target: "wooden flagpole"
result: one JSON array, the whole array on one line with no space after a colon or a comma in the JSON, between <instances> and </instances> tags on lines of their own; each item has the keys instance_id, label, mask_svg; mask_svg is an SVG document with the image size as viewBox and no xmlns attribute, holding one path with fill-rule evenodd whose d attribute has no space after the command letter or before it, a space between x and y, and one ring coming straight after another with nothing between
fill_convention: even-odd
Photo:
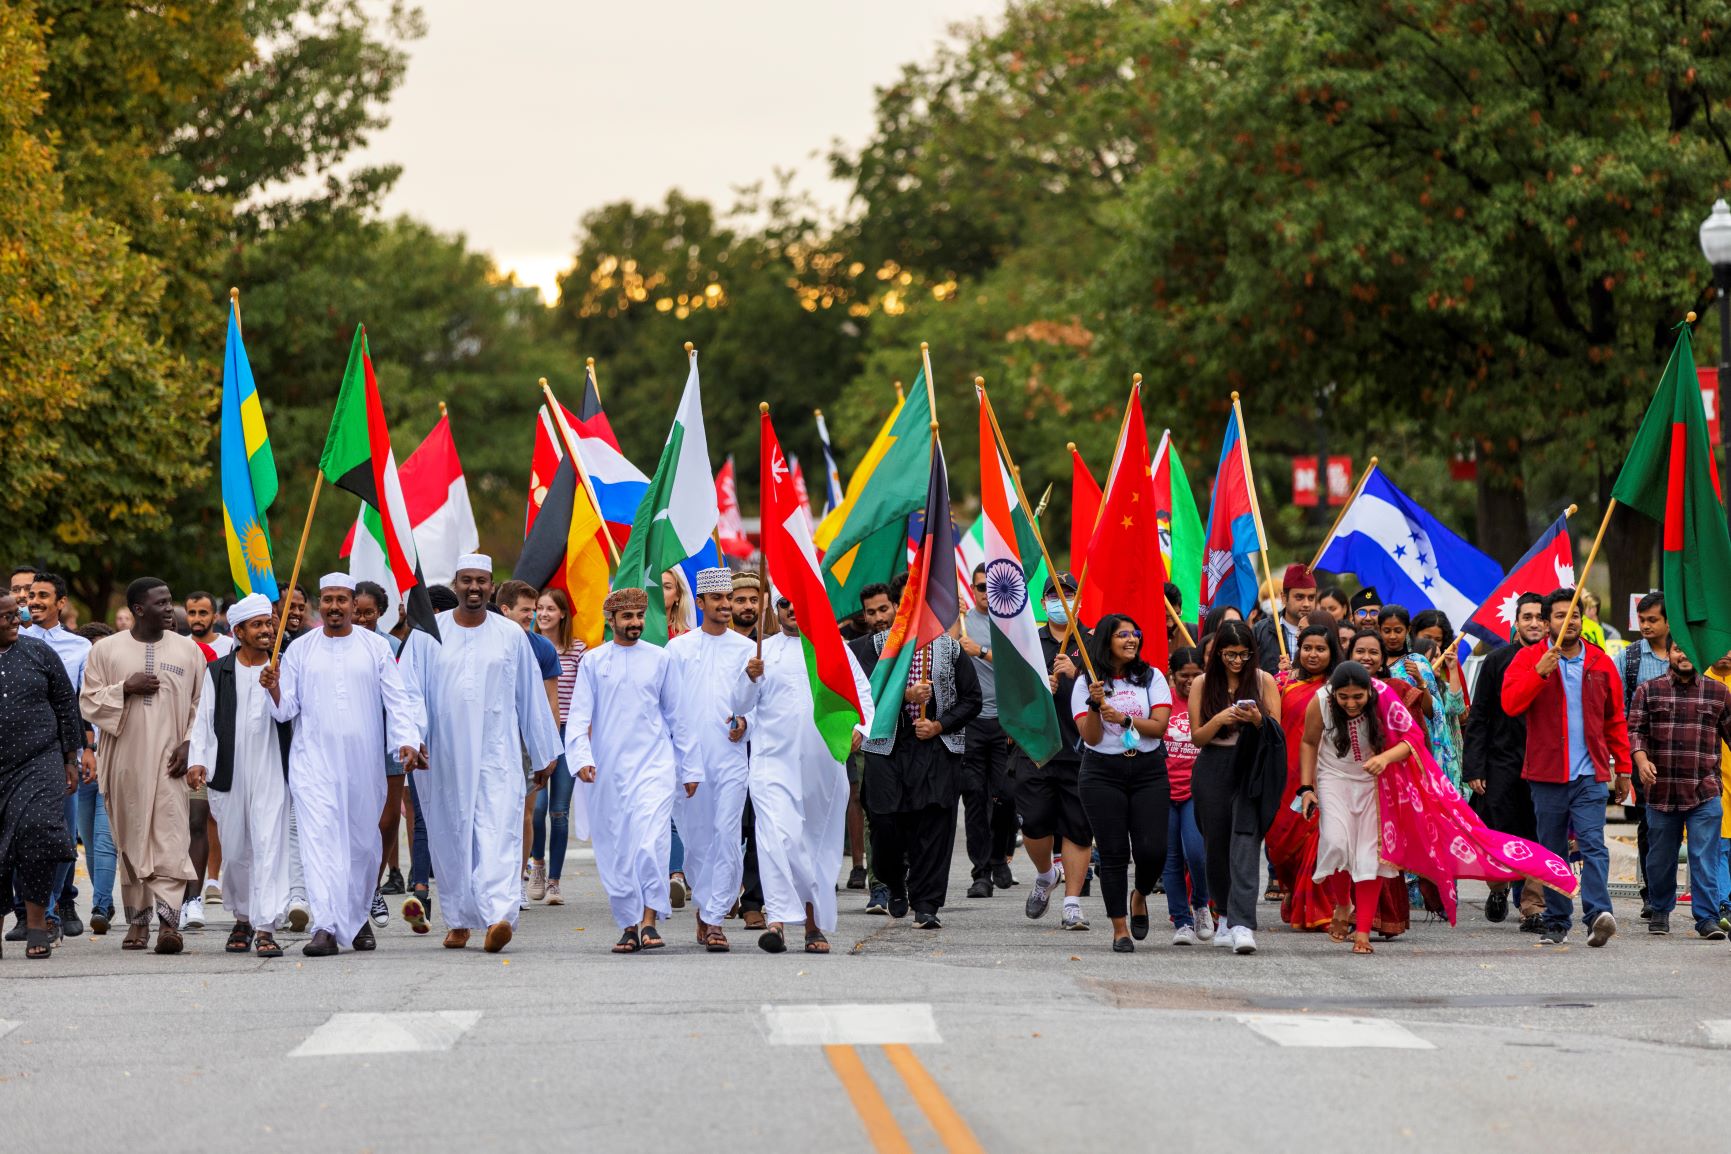
<instances>
[{"instance_id":1,"label":"wooden flagpole","mask_svg":"<svg viewBox=\"0 0 1731 1154\"><path fill-rule=\"evenodd\" d=\"M1578 575L1574 584L1574 589L1565 623L1573 616L1579 604L1587 579L1598 553L1617 503L1616 498L1611 498L1607 503L1604 514L1584 567ZM1557 647L1554 641L1552 647Z\"/></svg>"},{"instance_id":2,"label":"wooden flagpole","mask_svg":"<svg viewBox=\"0 0 1731 1154\"><path fill-rule=\"evenodd\" d=\"M579 480L583 486L601 522L599 534L606 542L615 573L620 567L620 555L599 504L598 498L576 447L577 440L564 419L564 411L552 392L547 378L539 378L539 385L547 402L549 410Z\"/></svg>"},{"instance_id":3,"label":"wooden flagpole","mask_svg":"<svg viewBox=\"0 0 1731 1154\"><path fill-rule=\"evenodd\" d=\"M1231 395L1233 409L1237 422L1242 462L1255 525L1258 536L1259 551L1265 578L1268 584L1275 617L1275 632L1282 657L1289 657L1281 618L1283 606L1272 580L1267 553L1267 537L1260 511L1248 445L1248 440L1240 402L1240 395L1235 389Z\"/></svg>"},{"instance_id":4,"label":"wooden flagpole","mask_svg":"<svg viewBox=\"0 0 1731 1154\"><path fill-rule=\"evenodd\" d=\"M1362 492L1370 473L1378 466L1379 457L1372 456L1357 481L1346 502L1342 505L1316 554L1308 568L1314 573L1334 535L1347 512Z\"/></svg>"},{"instance_id":5,"label":"wooden flagpole","mask_svg":"<svg viewBox=\"0 0 1731 1154\"><path fill-rule=\"evenodd\" d=\"M277 663L286 632L286 620L301 568L313 518L322 486L323 474L321 469L316 475L314 487L303 527L303 531L287 589L281 592L282 609L271 655L271 664L274 669ZM309 613L313 607L309 604Z\"/></svg>"}]
</instances>

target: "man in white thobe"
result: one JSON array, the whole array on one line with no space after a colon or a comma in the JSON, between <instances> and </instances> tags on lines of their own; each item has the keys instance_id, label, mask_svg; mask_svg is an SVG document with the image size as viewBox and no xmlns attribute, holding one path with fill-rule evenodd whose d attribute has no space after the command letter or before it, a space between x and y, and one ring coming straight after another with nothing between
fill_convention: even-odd
<instances>
[{"instance_id":1,"label":"man in white thobe","mask_svg":"<svg viewBox=\"0 0 1731 1154\"><path fill-rule=\"evenodd\" d=\"M235 642L228 653L209 665L191 735L188 776L195 774L208 782L210 810L224 833L224 906L236 919L225 948L229 953L245 953L256 946L258 957L275 958L283 953L273 934L287 918L291 885L289 842L290 816L285 756L291 727L273 721L271 696L260 681L269 664L275 631L271 601L262 594L253 592L231 606L226 616Z\"/></svg>"},{"instance_id":2,"label":"man in white thobe","mask_svg":"<svg viewBox=\"0 0 1731 1154\"><path fill-rule=\"evenodd\" d=\"M640 642L648 597L642 588L615 589L603 603L614 633L612 642L584 654L566 721L568 768L585 784L587 816L598 869L614 919L623 932L613 952L633 953L666 945L655 927L657 918L670 916L668 863L671 846L671 822L675 792L693 795L704 776L702 756L682 709L678 666L664 649Z\"/></svg>"},{"instance_id":3,"label":"man in white thobe","mask_svg":"<svg viewBox=\"0 0 1731 1154\"><path fill-rule=\"evenodd\" d=\"M751 640L731 629L733 584L730 570L719 567L700 570L697 575L697 597L704 616L702 627L672 638L666 649L678 669L682 707L694 731L695 742L703 763L704 787L690 796L675 796L674 817L685 848L684 872L692 887L697 915L697 941L710 952L727 952L730 947L720 924L739 897L744 870L744 853L741 829L748 777L745 701L748 695L741 674L756 648Z\"/></svg>"},{"instance_id":4,"label":"man in white thobe","mask_svg":"<svg viewBox=\"0 0 1731 1154\"><path fill-rule=\"evenodd\" d=\"M492 559L479 553L460 556L453 584L460 607L438 614L439 642L417 635L404 647L403 668L410 690L420 699L426 724L427 767L416 786L447 932L445 947L463 949L473 931L485 929L484 950L496 954L511 940L519 914L522 811L527 794L522 761L525 748L540 784L556 764L562 746L527 632L510 619L487 609L493 593Z\"/></svg>"},{"instance_id":5,"label":"man in white thobe","mask_svg":"<svg viewBox=\"0 0 1731 1154\"><path fill-rule=\"evenodd\" d=\"M783 632L764 641L761 660L749 660L744 676L752 722L749 787L756 818L756 844L768 923L758 945L772 954L785 951L785 925L804 923L806 953L829 953L826 933L835 931L837 914L835 890L844 837L849 790L845 765L832 756L815 722L813 698L795 611L785 597L775 602ZM854 729L853 747L856 752L872 726L871 686L849 648L847 657L865 718Z\"/></svg>"},{"instance_id":6,"label":"man in white thobe","mask_svg":"<svg viewBox=\"0 0 1731 1154\"><path fill-rule=\"evenodd\" d=\"M353 577L332 572L321 579L318 608L324 627L303 634L282 653L280 669L263 673L261 681L273 696L273 715L279 723L298 719L289 761L289 782L294 801L299 844L314 933L302 953L314 957L335 955L343 941L362 951L377 948L369 917L382 851L377 829L387 790L381 752L396 753L408 770L419 766L420 703L408 693L387 641L379 634L353 626Z\"/></svg>"}]
</instances>

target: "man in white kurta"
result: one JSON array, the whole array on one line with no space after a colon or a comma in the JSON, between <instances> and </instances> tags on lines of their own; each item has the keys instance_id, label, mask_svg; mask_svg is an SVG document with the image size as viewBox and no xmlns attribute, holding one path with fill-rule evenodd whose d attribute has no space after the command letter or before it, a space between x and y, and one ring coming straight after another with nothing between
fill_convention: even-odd
<instances>
[{"instance_id":1,"label":"man in white kurta","mask_svg":"<svg viewBox=\"0 0 1731 1154\"><path fill-rule=\"evenodd\" d=\"M826 933L835 930L837 914L835 889L842 852L849 787L844 763L834 759L816 725L810 681L793 606L777 601L783 632L763 642L761 670L753 660L742 679L747 687L752 729L749 788L756 819L757 855L769 925L758 944L772 953L784 950L783 926L804 923L807 952L828 952ZM848 659L865 718L855 729L855 750L869 732L872 721L871 686L850 649Z\"/></svg>"},{"instance_id":2,"label":"man in white kurta","mask_svg":"<svg viewBox=\"0 0 1731 1154\"><path fill-rule=\"evenodd\" d=\"M283 750L283 731L273 719L271 694L259 682L269 665L274 631L272 603L262 594L252 593L232 605L226 615L235 643L228 654L208 666L191 737L189 767L208 781L210 809L223 832L224 906L236 921L225 948L229 953L244 953L255 946L260 957L279 957L282 951L273 934L287 918L291 890L290 813Z\"/></svg>"},{"instance_id":3,"label":"man in white kurta","mask_svg":"<svg viewBox=\"0 0 1731 1154\"><path fill-rule=\"evenodd\" d=\"M678 666L665 650L640 641L648 599L643 589L627 588L611 592L603 606L615 634L611 642L584 654L566 721L567 766L585 785L587 815L599 873L616 923L624 931L613 952L630 953L666 945L655 927L656 918L670 916L668 862L671 845L671 822L675 792L695 793L705 774L702 758L682 710Z\"/></svg>"},{"instance_id":4,"label":"man in white kurta","mask_svg":"<svg viewBox=\"0 0 1731 1154\"><path fill-rule=\"evenodd\" d=\"M720 924L739 897L744 870L742 819L747 794L746 689L740 674L755 651L754 642L730 628L732 617L732 574L727 568L702 569L697 575L697 597L703 613L703 626L672 639L666 649L678 669L682 708L694 732L695 743L703 764L704 786L691 796L675 795L674 816L685 849L684 872L693 889L697 918L697 941L711 952L728 952L729 944Z\"/></svg>"},{"instance_id":5,"label":"man in white kurta","mask_svg":"<svg viewBox=\"0 0 1731 1154\"><path fill-rule=\"evenodd\" d=\"M496 954L512 939L520 908L523 807L527 793L523 769L524 749L541 782L556 763L562 747L528 635L513 621L486 608L493 592L492 560L483 554L460 556L454 583L460 607L438 614L439 642L422 634L404 647L403 665L406 682L421 702L426 725L427 767L416 784L447 933L445 947L464 948L472 931L486 930L484 949Z\"/></svg>"},{"instance_id":6,"label":"man in white kurta","mask_svg":"<svg viewBox=\"0 0 1731 1154\"><path fill-rule=\"evenodd\" d=\"M298 719L290 755L289 784L294 800L303 869L314 933L302 952L313 957L335 954L341 941L363 951L377 947L369 917L382 851L377 829L387 790L381 752L397 754L408 768L419 766L419 702L408 693L387 641L381 635L353 626L353 578L334 572L321 579L318 608L324 627L304 634L283 651L279 672L260 678L274 697L273 715L280 723Z\"/></svg>"}]
</instances>

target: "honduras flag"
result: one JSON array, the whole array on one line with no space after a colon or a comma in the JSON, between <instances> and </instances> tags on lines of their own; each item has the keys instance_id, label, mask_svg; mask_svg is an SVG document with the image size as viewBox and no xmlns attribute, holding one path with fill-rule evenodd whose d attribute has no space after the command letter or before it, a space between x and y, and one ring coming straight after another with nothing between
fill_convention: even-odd
<instances>
[{"instance_id":1,"label":"honduras flag","mask_svg":"<svg viewBox=\"0 0 1731 1154\"><path fill-rule=\"evenodd\" d=\"M1376 468L1372 468L1358 497L1353 502L1326 543L1317 569L1354 573L1362 584L1375 587L1383 604L1399 604L1414 612L1431 607L1443 611L1458 631L1502 581L1503 571L1498 563L1454 533L1397 488Z\"/></svg>"}]
</instances>

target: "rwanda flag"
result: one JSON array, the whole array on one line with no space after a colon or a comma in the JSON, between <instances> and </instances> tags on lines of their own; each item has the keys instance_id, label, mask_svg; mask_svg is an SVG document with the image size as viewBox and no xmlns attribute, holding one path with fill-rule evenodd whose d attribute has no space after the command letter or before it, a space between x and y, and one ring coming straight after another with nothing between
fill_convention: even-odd
<instances>
[{"instance_id":1,"label":"rwanda flag","mask_svg":"<svg viewBox=\"0 0 1731 1154\"><path fill-rule=\"evenodd\" d=\"M237 303L231 300L223 372L220 432L220 479L226 546L236 596L259 592L276 602L280 592L274 574L266 512L278 493L278 477L260 402L242 338Z\"/></svg>"}]
</instances>

